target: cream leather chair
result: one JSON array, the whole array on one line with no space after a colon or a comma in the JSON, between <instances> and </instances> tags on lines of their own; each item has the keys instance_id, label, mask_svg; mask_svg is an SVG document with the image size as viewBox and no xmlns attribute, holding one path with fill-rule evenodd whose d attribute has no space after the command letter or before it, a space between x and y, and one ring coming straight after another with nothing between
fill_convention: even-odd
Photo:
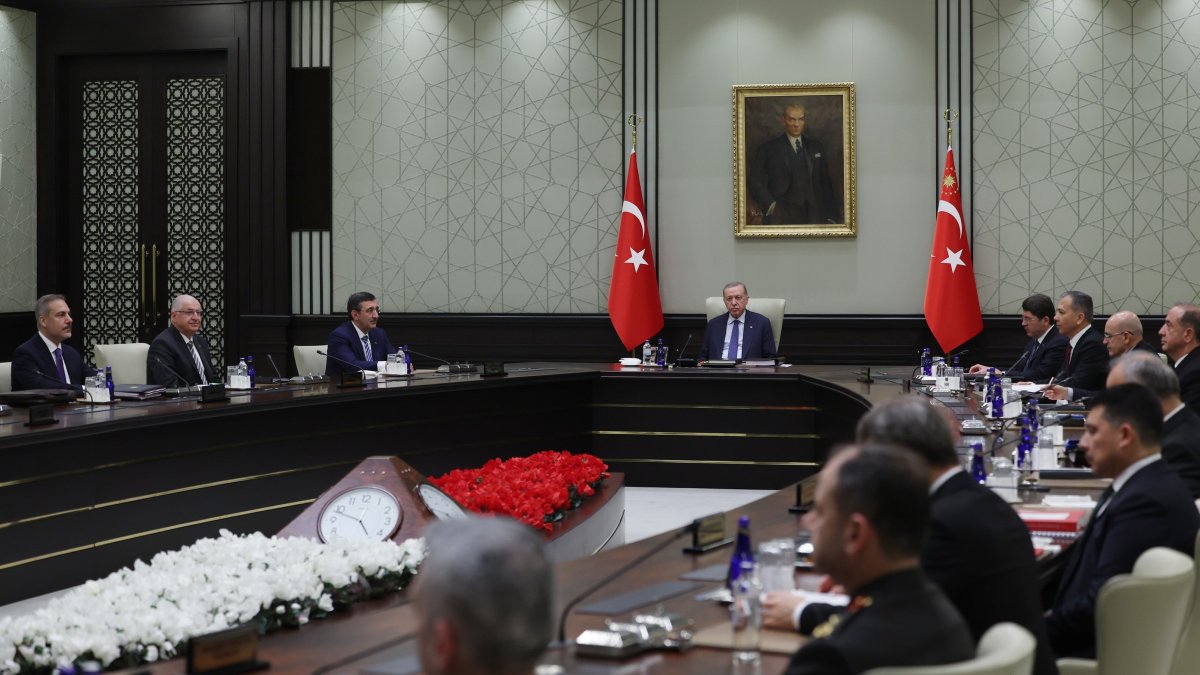
<instances>
[{"instance_id":1,"label":"cream leather chair","mask_svg":"<svg viewBox=\"0 0 1200 675\"><path fill-rule=\"evenodd\" d=\"M126 344L95 344L95 363L98 370L103 371L107 365L112 367L114 384L144 384L147 380L147 362L149 343L130 343Z\"/></svg>"},{"instance_id":2,"label":"cream leather chair","mask_svg":"<svg viewBox=\"0 0 1200 675\"><path fill-rule=\"evenodd\" d=\"M1170 671L1171 675L1193 675L1200 672L1200 584L1195 584L1194 592L1191 599L1191 608L1182 632L1179 646L1175 654L1173 665ZM1196 539L1194 562L1197 568L1196 575L1200 578L1200 532ZM1196 501L1200 506L1200 500Z\"/></svg>"},{"instance_id":3,"label":"cream leather chair","mask_svg":"<svg viewBox=\"0 0 1200 675\"><path fill-rule=\"evenodd\" d=\"M937 666L879 668L868 671L863 675L1028 675L1032 673L1036 643L1034 636L1025 628L1014 623L1001 623L991 627L982 637L976 651L976 657L966 662Z\"/></svg>"},{"instance_id":4,"label":"cream leather chair","mask_svg":"<svg viewBox=\"0 0 1200 675\"><path fill-rule=\"evenodd\" d=\"M297 345L292 348L299 376L316 374L324 377L326 369L326 357L316 351L327 351L327 345Z\"/></svg>"},{"instance_id":5,"label":"cream leather chair","mask_svg":"<svg viewBox=\"0 0 1200 675\"><path fill-rule=\"evenodd\" d=\"M1167 675L1171 672L1185 623L1194 599L1195 564L1191 557L1168 548L1156 547L1146 551L1136 561L1132 573L1113 576L1101 589L1096 600L1097 660L1069 658L1057 660L1061 675Z\"/></svg>"},{"instance_id":6,"label":"cream leather chair","mask_svg":"<svg viewBox=\"0 0 1200 675\"><path fill-rule=\"evenodd\" d=\"M12 391L11 376L11 362L0 362L0 393L7 393Z\"/></svg>"},{"instance_id":7,"label":"cream leather chair","mask_svg":"<svg viewBox=\"0 0 1200 675\"><path fill-rule=\"evenodd\" d=\"M760 298L752 296L747 305L747 309L763 315L771 322L775 344L778 353L780 343L785 312L786 300L781 298ZM727 311L724 304L723 297L707 297L706 302L706 314L708 322Z\"/></svg>"}]
</instances>

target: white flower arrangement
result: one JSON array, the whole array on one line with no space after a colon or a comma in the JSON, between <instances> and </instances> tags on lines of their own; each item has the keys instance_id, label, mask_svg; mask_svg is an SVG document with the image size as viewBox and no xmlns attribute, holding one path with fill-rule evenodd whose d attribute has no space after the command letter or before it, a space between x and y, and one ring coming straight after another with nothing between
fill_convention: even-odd
<instances>
[{"instance_id":1,"label":"white flower arrangement","mask_svg":"<svg viewBox=\"0 0 1200 675\"><path fill-rule=\"evenodd\" d=\"M222 529L218 538L205 538L180 550L158 554L147 564L139 560L99 581L91 581L51 601L46 607L25 616L0 618L0 674L47 672L59 665L95 661L107 668L123 668L177 656L189 638L252 622L264 633L282 626L298 626L354 602L402 589L412 578L425 555L423 539L410 539L399 545L392 542L339 541L328 544L302 538L269 538L260 533L239 536Z\"/></svg>"}]
</instances>

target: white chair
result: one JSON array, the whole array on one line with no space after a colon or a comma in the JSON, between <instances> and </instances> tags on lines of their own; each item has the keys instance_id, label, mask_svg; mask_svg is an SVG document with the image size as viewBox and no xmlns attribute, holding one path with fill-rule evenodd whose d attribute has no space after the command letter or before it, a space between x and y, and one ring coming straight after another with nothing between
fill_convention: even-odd
<instances>
[{"instance_id":1,"label":"white chair","mask_svg":"<svg viewBox=\"0 0 1200 675\"><path fill-rule=\"evenodd\" d=\"M0 393L7 393L12 391L11 374L11 362L0 362Z\"/></svg>"},{"instance_id":2,"label":"white chair","mask_svg":"<svg viewBox=\"0 0 1200 675\"><path fill-rule=\"evenodd\" d=\"M327 351L327 345L297 345L292 348L298 375L306 375L315 374L324 376L326 369L326 356L317 353L317 351Z\"/></svg>"},{"instance_id":3,"label":"white chair","mask_svg":"<svg viewBox=\"0 0 1200 675\"><path fill-rule=\"evenodd\" d=\"M1191 609L1184 626L1171 670L1171 675L1193 675L1200 672L1200 584L1194 584L1194 592L1191 599ZM1200 532L1196 539L1194 563L1197 567L1196 575L1200 577ZM1200 500L1196 501L1200 506Z\"/></svg>"},{"instance_id":4,"label":"white chair","mask_svg":"<svg viewBox=\"0 0 1200 675\"><path fill-rule=\"evenodd\" d=\"M147 380L147 363L149 344L145 343L128 343L126 344L96 344L94 347L96 368L103 372L106 366L112 366L114 384L144 384Z\"/></svg>"},{"instance_id":5,"label":"white chair","mask_svg":"<svg viewBox=\"0 0 1200 675\"><path fill-rule=\"evenodd\" d=\"M1117 575L1108 580L1101 589L1096 600L1096 630L1097 658L1093 660L1073 658L1058 659L1060 675L1168 675L1171 671L1194 594L1195 564L1191 557L1168 548L1156 547L1144 552L1135 563L1132 573Z\"/></svg>"},{"instance_id":6,"label":"white chair","mask_svg":"<svg viewBox=\"0 0 1200 675\"><path fill-rule=\"evenodd\" d=\"M747 309L763 315L771 322L776 349L779 350L785 312L786 300L781 298L760 298L752 296L747 304ZM709 321L726 312L723 297L707 297L706 302L706 314Z\"/></svg>"},{"instance_id":7,"label":"white chair","mask_svg":"<svg viewBox=\"0 0 1200 675\"><path fill-rule=\"evenodd\" d=\"M975 658L968 661L938 666L888 667L869 670L863 675L1028 675L1032 673L1036 640L1028 630L1016 623L1001 623L993 626L984 633L977 647Z\"/></svg>"}]
</instances>

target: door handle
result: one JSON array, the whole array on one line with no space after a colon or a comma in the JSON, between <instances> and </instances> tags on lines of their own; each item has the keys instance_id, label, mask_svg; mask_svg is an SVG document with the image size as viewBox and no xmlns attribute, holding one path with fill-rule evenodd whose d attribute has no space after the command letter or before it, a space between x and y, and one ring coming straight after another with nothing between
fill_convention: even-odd
<instances>
[{"instance_id":1,"label":"door handle","mask_svg":"<svg viewBox=\"0 0 1200 675\"><path fill-rule=\"evenodd\" d=\"M157 261L159 254L157 244L152 244L152 264L151 268L152 276L152 305L155 309L155 324L157 325L158 312L157 311Z\"/></svg>"},{"instance_id":2,"label":"door handle","mask_svg":"<svg viewBox=\"0 0 1200 675\"><path fill-rule=\"evenodd\" d=\"M141 282L140 287L141 294L140 301L140 312L143 317L146 317L146 266L145 262L147 250L144 244L141 244L140 269Z\"/></svg>"}]
</instances>

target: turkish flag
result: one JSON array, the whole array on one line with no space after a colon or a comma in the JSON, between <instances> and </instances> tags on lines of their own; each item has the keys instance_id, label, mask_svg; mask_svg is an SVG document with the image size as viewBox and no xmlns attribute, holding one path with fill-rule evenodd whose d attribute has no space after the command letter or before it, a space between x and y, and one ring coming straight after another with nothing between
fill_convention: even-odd
<instances>
[{"instance_id":1,"label":"turkish flag","mask_svg":"<svg viewBox=\"0 0 1200 675\"><path fill-rule=\"evenodd\" d=\"M640 184L635 150L630 156L626 189L619 227L608 304L610 319L626 349L631 350L660 331L664 324L654 262Z\"/></svg>"},{"instance_id":2,"label":"turkish flag","mask_svg":"<svg viewBox=\"0 0 1200 675\"><path fill-rule=\"evenodd\" d=\"M952 150L948 147L937 212L924 305L926 321L944 353L948 353L980 332L983 326L970 251L962 212L961 199Z\"/></svg>"}]
</instances>

